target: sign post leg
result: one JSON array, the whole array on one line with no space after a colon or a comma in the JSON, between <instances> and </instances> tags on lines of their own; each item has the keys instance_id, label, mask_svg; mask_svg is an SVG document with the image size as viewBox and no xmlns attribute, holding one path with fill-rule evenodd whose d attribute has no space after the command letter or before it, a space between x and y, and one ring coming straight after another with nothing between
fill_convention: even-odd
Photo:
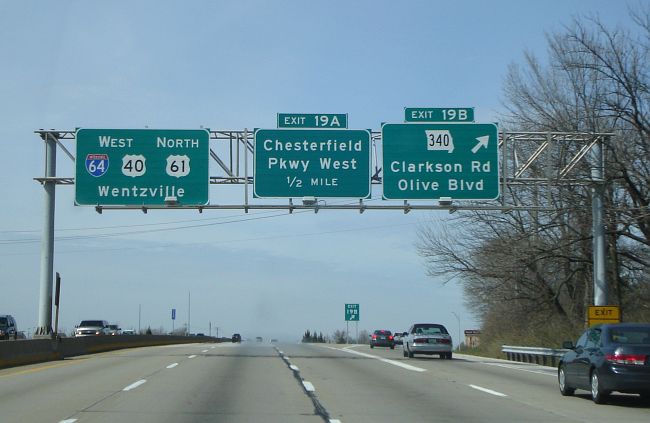
<instances>
[{"instance_id":1,"label":"sign post leg","mask_svg":"<svg viewBox=\"0 0 650 423\"><path fill-rule=\"evenodd\" d=\"M56 148L58 134L45 131L42 135L45 143L45 177L48 179L43 181L44 195L44 223L41 247L40 280L39 309L38 326L35 332L35 337L52 337L52 307L53 273L54 233L55 193L56 181L49 179L56 176Z\"/></svg>"}]
</instances>

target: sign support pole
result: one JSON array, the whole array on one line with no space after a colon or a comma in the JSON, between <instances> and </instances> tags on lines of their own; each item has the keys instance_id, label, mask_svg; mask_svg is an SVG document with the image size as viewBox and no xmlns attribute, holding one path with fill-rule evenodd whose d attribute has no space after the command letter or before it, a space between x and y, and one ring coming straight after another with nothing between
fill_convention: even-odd
<instances>
[{"instance_id":1,"label":"sign support pole","mask_svg":"<svg viewBox=\"0 0 650 423\"><path fill-rule=\"evenodd\" d=\"M45 175L46 179L42 182L44 190L44 222L41 247L39 311L38 326L35 332L35 337L52 337L52 307L53 273L54 233L55 200L56 174L56 150L58 134L50 132L43 132L42 136L45 143Z\"/></svg>"},{"instance_id":2,"label":"sign support pole","mask_svg":"<svg viewBox=\"0 0 650 423\"><path fill-rule=\"evenodd\" d=\"M346 321L346 344L349 344L349 321Z\"/></svg>"},{"instance_id":3,"label":"sign support pole","mask_svg":"<svg viewBox=\"0 0 650 423\"><path fill-rule=\"evenodd\" d=\"M592 169L592 178L594 185L592 189L592 221L593 243L593 274L594 306L603 306L608 304L608 290L605 266L606 256L605 233L603 221L604 211L604 170L602 140L599 140L593 147L593 153L594 165Z\"/></svg>"}]
</instances>

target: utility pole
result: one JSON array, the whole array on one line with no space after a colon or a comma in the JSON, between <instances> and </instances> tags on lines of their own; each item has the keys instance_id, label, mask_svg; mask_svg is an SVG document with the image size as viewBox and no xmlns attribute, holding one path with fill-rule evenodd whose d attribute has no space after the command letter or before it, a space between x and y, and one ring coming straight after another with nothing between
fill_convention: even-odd
<instances>
[{"instance_id":1,"label":"utility pole","mask_svg":"<svg viewBox=\"0 0 650 423\"><path fill-rule=\"evenodd\" d=\"M189 336L190 332L191 334L190 327L191 307L191 293L192 292L188 291L188 312L187 335Z\"/></svg>"},{"instance_id":2,"label":"utility pole","mask_svg":"<svg viewBox=\"0 0 650 423\"><path fill-rule=\"evenodd\" d=\"M138 334L141 334L141 304L139 304L138 322Z\"/></svg>"}]
</instances>

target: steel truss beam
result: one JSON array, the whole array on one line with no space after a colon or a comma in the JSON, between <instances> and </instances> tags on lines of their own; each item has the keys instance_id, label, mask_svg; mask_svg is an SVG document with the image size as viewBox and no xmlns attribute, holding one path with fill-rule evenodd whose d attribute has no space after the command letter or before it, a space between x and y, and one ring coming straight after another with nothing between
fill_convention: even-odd
<instances>
[{"instance_id":1,"label":"steel truss beam","mask_svg":"<svg viewBox=\"0 0 650 423\"><path fill-rule=\"evenodd\" d=\"M591 170L595 167L603 167L603 163L590 163L586 157L597 146L602 146L605 140L614 134L606 133L531 132L499 132L499 151L501 198L497 201L463 201L449 205L436 202L419 201L415 204L404 203L397 206L394 201L386 201L380 205L369 205L360 200L358 205L331 205L321 201L313 205L293 205L293 199L288 199L288 204L277 204L249 203L248 186L254 182L254 177L247 172L251 169L254 146L254 132L246 130L210 130L210 157L216 164L217 174L208 177L211 185L245 185L244 204L214 204L203 206L97 206L95 210L143 210L171 209L224 210L241 209L245 211L252 210L315 210L354 210L362 213L366 210L400 210L406 213L412 210L447 210L451 212L466 210L500 211L505 212L517 210L540 211L551 211L556 209L548 202L544 207L537 204L522 204L522 199L531 197L521 194L534 192L535 198L549 198L553 190L578 186L590 187L604 183L599 179L593 178ZM35 131L43 140L55 138L57 147L71 160L75 160L74 156L62 141L76 141L76 130L40 130ZM372 169L371 184L381 185L383 172L378 151L381 147L381 131L371 131L372 155ZM43 177L33 178L41 184L74 185L74 177Z\"/></svg>"}]
</instances>

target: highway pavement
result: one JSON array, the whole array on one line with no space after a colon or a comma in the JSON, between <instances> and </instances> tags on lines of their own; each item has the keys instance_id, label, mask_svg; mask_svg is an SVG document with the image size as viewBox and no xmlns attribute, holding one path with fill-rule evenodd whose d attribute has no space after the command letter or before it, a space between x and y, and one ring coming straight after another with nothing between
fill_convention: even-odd
<instances>
[{"instance_id":1,"label":"highway pavement","mask_svg":"<svg viewBox=\"0 0 650 423\"><path fill-rule=\"evenodd\" d=\"M192 344L122 350L33 365L0 370L0 421L4 423L165 422L391 422L611 422L650 422L650 405L631 395L614 395L608 405L594 405L585 391L578 391L574 397L562 397L558 392L555 368L459 355L452 360L442 360L436 357L403 358L400 346L394 350L357 345L309 344L277 344L246 342L240 344Z\"/></svg>"}]
</instances>

